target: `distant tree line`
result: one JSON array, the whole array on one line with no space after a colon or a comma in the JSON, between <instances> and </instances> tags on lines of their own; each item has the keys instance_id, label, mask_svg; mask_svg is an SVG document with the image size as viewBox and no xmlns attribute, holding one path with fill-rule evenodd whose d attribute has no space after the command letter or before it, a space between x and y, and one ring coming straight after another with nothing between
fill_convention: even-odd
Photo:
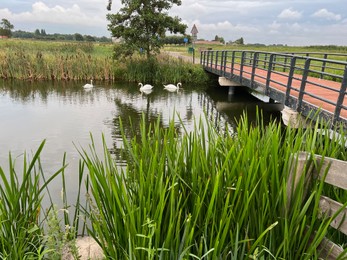
<instances>
[{"instance_id":1,"label":"distant tree line","mask_svg":"<svg viewBox=\"0 0 347 260\"><path fill-rule=\"evenodd\" d=\"M244 41L243 37L240 38L234 41L230 41L226 44L239 45L244 45L245 44Z\"/></svg>"},{"instance_id":2,"label":"distant tree line","mask_svg":"<svg viewBox=\"0 0 347 260\"><path fill-rule=\"evenodd\" d=\"M191 43L191 36L189 35L183 35L181 36L167 36L161 39L161 42L164 44L168 44L181 45L187 43ZM186 40L188 42L185 42L185 38Z\"/></svg>"},{"instance_id":3,"label":"distant tree line","mask_svg":"<svg viewBox=\"0 0 347 260\"><path fill-rule=\"evenodd\" d=\"M29 32L20 30L14 31L12 33L12 37L15 38L31 39L50 40L54 41L57 40L69 41L73 41L102 42L111 42L111 39L104 36L102 37L97 37L89 35L83 35L78 33L72 34L61 34L57 33L51 34L47 34L45 30L43 29L37 29L33 32Z\"/></svg>"}]
</instances>

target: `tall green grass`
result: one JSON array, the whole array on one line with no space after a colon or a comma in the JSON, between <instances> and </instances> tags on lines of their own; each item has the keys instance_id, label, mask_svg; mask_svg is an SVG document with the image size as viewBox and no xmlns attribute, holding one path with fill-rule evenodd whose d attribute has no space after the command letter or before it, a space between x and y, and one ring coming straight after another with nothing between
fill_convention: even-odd
<instances>
[{"instance_id":1,"label":"tall green grass","mask_svg":"<svg viewBox=\"0 0 347 260\"><path fill-rule=\"evenodd\" d=\"M23 45L10 45L0 52L0 77L5 79L42 80L83 80L92 78L98 80L114 80L113 69L114 62L110 56L100 57L81 45L71 45L69 49L66 43L56 50L50 50L30 49L30 43L23 43Z\"/></svg>"},{"instance_id":2,"label":"tall green grass","mask_svg":"<svg viewBox=\"0 0 347 260\"><path fill-rule=\"evenodd\" d=\"M324 236L331 237L327 225L331 219L322 222L318 220L318 197L326 189L324 183L315 181L306 196L304 192L304 181L300 182L298 189L291 199L290 208L286 207L288 200L287 193L288 175L293 164L292 154L301 150L344 159L347 151L336 139L332 140L316 133L316 128L295 130L289 128L284 131L276 121L265 127L259 119L258 126L250 125L244 116L235 132L226 130L222 133L217 132L213 126L205 120L198 121L194 131L178 135L172 122L167 129L160 128L160 119L154 124L149 124L142 118L140 138L127 139L124 132L124 152L128 162L126 168L119 167L105 146L104 155L96 154L93 142L90 151L82 150L81 155L88 170L88 176L90 203L84 210L91 225L88 230L101 246L108 259L283 259L318 259L317 246ZM346 237L340 237L339 243L344 244ZM346 137L342 134L342 140L346 142ZM346 191L340 198L346 198Z\"/></svg>"},{"instance_id":3,"label":"tall green grass","mask_svg":"<svg viewBox=\"0 0 347 260\"><path fill-rule=\"evenodd\" d=\"M198 84L207 83L208 77L201 66L188 63L182 61L164 54L162 54L148 60L144 57L139 56L129 60L125 64L124 69L124 73L119 75L124 75L122 79L125 80L132 81L158 83L162 84L183 82L184 83L193 83Z\"/></svg>"},{"instance_id":4,"label":"tall green grass","mask_svg":"<svg viewBox=\"0 0 347 260\"><path fill-rule=\"evenodd\" d=\"M101 246L107 259L318 259L319 253L317 247L324 237L328 237L344 247L345 258L347 252L346 237L330 230L329 225L333 218L319 220L318 199L322 193L343 203L347 202L347 193L315 179L308 187L302 178L290 201L287 195L289 171L297 164L292 153L303 151L346 160L347 152L345 145L347 137L343 132L330 138L329 127L323 127L323 131L317 132L320 123L309 129L284 129L276 121L264 126L260 118L256 124L251 124L244 115L236 129L218 132L209 120L201 117L192 132L179 133L173 119L168 127L163 128L159 117L156 123L149 123L142 117L140 133L129 139L121 123L123 139L123 156L128 165L118 165L105 144L103 154L97 154L93 138L89 150L80 150L81 158L76 206L72 222L66 211L69 207L63 191L63 214L60 219L51 199L48 212L42 212L42 196L49 196L48 184L60 174L65 191L65 156L63 160L63 167L48 178L43 174L39 158L45 142L42 143L29 162L24 155L23 170L18 173L10 155L9 161L9 173L0 168L0 258L5 259L58 259L67 244L78 255L73 243L79 229L79 217L86 223L88 232ZM81 205L81 186L85 179L87 204ZM71 226L71 232L65 228L61 224Z\"/></svg>"},{"instance_id":5,"label":"tall green grass","mask_svg":"<svg viewBox=\"0 0 347 260\"><path fill-rule=\"evenodd\" d=\"M175 82L196 83L206 82L207 78L203 69L199 66L181 62L168 56L161 55L148 61L139 55L124 61L117 61L112 58L112 44L82 43L51 42L35 41L22 41L13 39L8 41L0 41L0 78L9 79L36 80L88 80L90 79L112 81L116 80L161 83Z\"/></svg>"},{"instance_id":6,"label":"tall green grass","mask_svg":"<svg viewBox=\"0 0 347 260\"><path fill-rule=\"evenodd\" d=\"M44 145L43 141L29 162L24 154L23 168L21 173L16 171L15 163L11 156L9 158L9 171L7 174L0 166L0 259L40 259L49 251L44 247L43 238L44 233L43 228L43 222L40 220L43 196L46 193L48 184L62 172L63 168L52 174L49 178L44 179L39 157Z\"/></svg>"}]
</instances>

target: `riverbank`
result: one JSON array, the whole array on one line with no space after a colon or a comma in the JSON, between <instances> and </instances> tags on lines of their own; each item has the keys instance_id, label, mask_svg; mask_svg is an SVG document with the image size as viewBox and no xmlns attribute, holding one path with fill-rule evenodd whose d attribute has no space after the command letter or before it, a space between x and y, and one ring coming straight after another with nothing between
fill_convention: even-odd
<instances>
[{"instance_id":1,"label":"riverbank","mask_svg":"<svg viewBox=\"0 0 347 260\"><path fill-rule=\"evenodd\" d=\"M207 81L207 77L200 66L191 64L163 53L148 61L144 56L140 54L126 60L117 60L113 59L113 45L105 43L51 42L11 39L4 41L0 41L0 78L4 79L37 80L65 80L89 81L92 79L95 81L126 81L156 83L179 82L186 83L190 83L194 82L199 84Z\"/></svg>"},{"instance_id":2,"label":"riverbank","mask_svg":"<svg viewBox=\"0 0 347 260\"><path fill-rule=\"evenodd\" d=\"M0 174L1 181L8 184L1 187L0 199L9 203L7 208L0 203L1 257L17 259L35 255L58 256L67 244L73 253L76 248L76 218L80 218L85 223L89 223L88 233L100 246L106 258L120 259L197 258L225 259L229 257L237 259L262 258L287 259L316 259L319 254L317 246L324 237L333 238L347 251L344 237L328 230L327 225L335 219L318 220L319 209L318 200L321 194L327 194L344 204L347 199L347 192L334 189L317 180L312 180L312 185L307 193L303 182L299 182L296 193L291 196L291 203L288 209L288 177L295 162L291 154L301 151L347 160L347 150L339 144L347 138L343 133L330 139L326 135L317 133L317 127L304 129L283 129L280 124L273 122L265 126L259 117L258 124L249 124L245 115L232 132L227 126L221 130L216 129L208 119L198 121L193 131L178 133L176 124L173 120L168 127L162 127L160 120L150 123L143 116L139 131L132 136L125 135L125 128L120 130L123 134L122 157L128 164L121 168L105 145L102 154L97 152L93 143L88 150L80 150L81 164L76 190L80 190L86 179L86 189L87 205L80 205L78 198L75 203L78 207L72 222L66 222L69 206L63 191L64 209L63 230L57 229L59 221L52 217L45 217L51 227L48 233L44 229L44 221L37 221L40 208L40 198L51 180L64 173L63 168L44 181L39 183L41 173L34 171L44 144L40 146L32 161L24 162L30 166L18 187L16 181L18 177L16 171ZM307 226L315 228L307 230Z\"/></svg>"}]
</instances>

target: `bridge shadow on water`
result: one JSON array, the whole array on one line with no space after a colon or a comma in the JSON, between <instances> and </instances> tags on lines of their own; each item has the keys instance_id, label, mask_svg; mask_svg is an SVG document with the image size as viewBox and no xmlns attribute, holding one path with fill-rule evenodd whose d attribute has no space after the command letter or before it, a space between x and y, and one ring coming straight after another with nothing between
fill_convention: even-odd
<instances>
[{"instance_id":1,"label":"bridge shadow on water","mask_svg":"<svg viewBox=\"0 0 347 260\"><path fill-rule=\"evenodd\" d=\"M263 122L266 124L274 120L282 123L281 116L281 112L283 108L282 104L273 102L270 100L269 102L265 102L258 98L252 95L249 90L245 87L236 87L235 94L228 94L228 87L224 87L218 86L218 83L214 85L210 85L206 91L208 95L211 99L217 111L223 115L231 125L236 125L239 120L241 119L244 114L247 114L248 121L251 123L255 123L257 120L257 114L261 114Z\"/></svg>"}]
</instances>

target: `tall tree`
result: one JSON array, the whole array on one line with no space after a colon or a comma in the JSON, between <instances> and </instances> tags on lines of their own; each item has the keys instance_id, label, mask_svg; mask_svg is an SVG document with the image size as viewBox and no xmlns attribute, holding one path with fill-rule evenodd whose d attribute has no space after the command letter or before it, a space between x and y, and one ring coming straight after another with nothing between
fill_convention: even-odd
<instances>
[{"instance_id":1,"label":"tall tree","mask_svg":"<svg viewBox=\"0 0 347 260\"><path fill-rule=\"evenodd\" d=\"M84 41L84 37L80 34L79 33L75 33L74 36L75 40L78 41Z\"/></svg>"},{"instance_id":2,"label":"tall tree","mask_svg":"<svg viewBox=\"0 0 347 260\"><path fill-rule=\"evenodd\" d=\"M12 29L14 29L14 27L7 19L3 18L1 21L0 26L0 34L6 36L11 37L12 33L11 32Z\"/></svg>"},{"instance_id":3,"label":"tall tree","mask_svg":"<svg viewBox=\"0 0 347 260\"><path fill-rule=\"evenodd\" d=\"M181 6L181 0L121 0L123 7L115 14L108 14L107 17L110 23L108 27L114 37L122 39L121 44L116 50L116 55L124 56L131 55L135 52L141 49L145 52L148 59L153 53L158 53L160 48L163 44L162 38L164 38L167 31L174 34L180 33L184 34L187 27L185 24L181 23L181 19L178 17L170 17L167 11L173 7L173 5ZM111 0L109 0L108 8L111 8Z\"/></svg>"}]
</instances>

